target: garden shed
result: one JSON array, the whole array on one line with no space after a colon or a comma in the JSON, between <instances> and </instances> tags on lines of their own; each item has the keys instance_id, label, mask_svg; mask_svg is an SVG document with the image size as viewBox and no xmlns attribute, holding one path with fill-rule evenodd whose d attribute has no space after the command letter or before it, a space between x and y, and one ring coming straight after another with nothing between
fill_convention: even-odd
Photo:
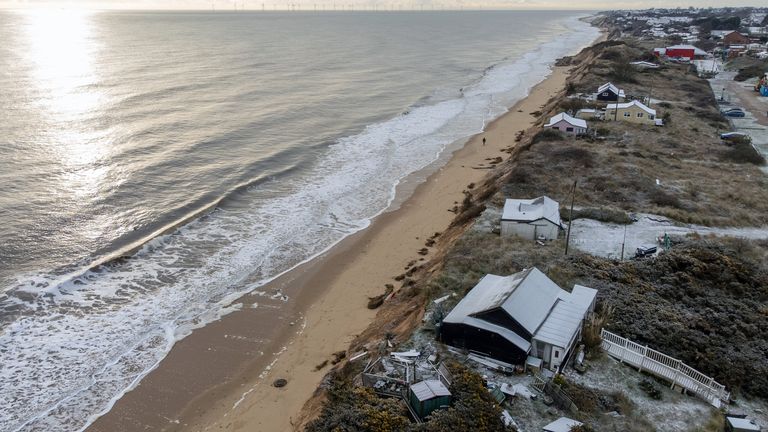
<instances>
[{"instance_id":1,"label":"garden shed","mask_svg":"<svg viewBox=\"0 0 768 432\"><path fill-rule=\"evenodd\" d=\"M425 418L437 409L448 407L452 399L452 395L446 386L440 380L424 380L410 386L409 395L409 403L414 411L421 419Z\"/></svg>"}]
</instances>

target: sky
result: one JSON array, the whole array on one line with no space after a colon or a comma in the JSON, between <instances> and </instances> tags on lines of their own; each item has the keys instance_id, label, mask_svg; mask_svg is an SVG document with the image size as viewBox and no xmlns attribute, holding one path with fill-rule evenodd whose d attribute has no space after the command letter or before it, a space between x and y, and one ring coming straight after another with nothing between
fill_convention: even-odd
<instances>
[{"instance_id":1,"label":"sky","mask_svg":"<svg viewBox=\"0 0 768 432\"><path fill-rule=\"evenodd\" d=\"M629 9L660 7L689 7L758 6L763 1L753 0L592 0L0 0L0 8L11 8L15 9L38 8L52 9L63 8L112 9L161 9L222 10L247 9L255 10L294 9L311 10L315 8L329 10L334 9L376 10L407 9L507 9L573 9L588 10Z\"/></svg>"}]
</instances>

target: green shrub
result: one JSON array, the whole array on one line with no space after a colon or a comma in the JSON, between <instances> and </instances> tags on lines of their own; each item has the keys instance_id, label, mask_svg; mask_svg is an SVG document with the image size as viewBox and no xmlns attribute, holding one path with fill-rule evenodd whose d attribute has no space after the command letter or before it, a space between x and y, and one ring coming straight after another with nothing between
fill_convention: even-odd
<instances>
[{"instance_id":1,"label":"green shrub","mask_svg":"<svg viewBox=\"0 0 768 432\"><path fill-rule=\"evenodd\" d=\"M545 128L535 134L532 140L533 143L564 140L564 134L557 130L549 128Z\"/></svg>"},{"instance_id":2,"label":"green shrub","mask_svg":"<svg viewBox=\"0 0 768 432\"><path fill-rule=\"evenodd\" d=\"M765 157L760 154L751 144L751 143L745 140L739 140L741 141L734 142L732 146L722 154L721 158L722 160L736 163L744 164L765 165L766 161Z\"/></svg>"}]
</instances>

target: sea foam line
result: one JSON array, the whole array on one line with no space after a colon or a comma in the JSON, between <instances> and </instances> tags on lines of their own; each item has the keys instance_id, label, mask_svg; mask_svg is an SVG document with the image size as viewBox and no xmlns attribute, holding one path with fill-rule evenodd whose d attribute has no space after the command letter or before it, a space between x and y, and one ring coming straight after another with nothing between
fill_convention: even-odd
<instances>
[{"instance_id":1,"label":"sea foam line","mask_svg":"<svg viewBox=\"0 0 768 432\"><path fill-rule=\"evenodd\" d=\"M342 180L348 172L341 173L341 178L329 177L325 186L320 185L311 191L330 199L337 198L340 202L325 206L332 219L346 221L341 230L330 221L327 226L335 233L322 244L309 245L306 256L282 269L234 291L227 290L247 277L247 273L237 273L255 267L254 261L269 268L271 257L280 258L283 251L273 243L266 256L257 253L252 246L245 244L238 250L214 254L210 274L203 274L199 280L194 278L200 271L189 271L188 284L218 278L228 280L221 292L219 300L214 304L190 306L169 317L162 326L165 343L155 355L153 361L132 377L126 386L112 395L107 402L100 402L101 408L91 407L97 413L89 415L79 430L83 430L100 416L109 411L120 397L135 387L167 354L176 342L200 327L220 317L234 299L253 290L326 252L348 236L369 226L372 219L387 210L392 204L401 181L413 172L421 170L435 162L452 142L459 141L479 132L492 120L502 114L510 106L527 95L533 86L551 72L551 65L557 57L569 53L572 48L564 49L562 40L557 40L525 55L516 62L498 65L487 72L481 80L467 88L461 99L440 102L434 105L414 108L410 113L380 124L372 125L357 136L340 139L330 153L354 155L364 168L379 172L383 163L386 169L400 170L392 182L377 185L385 196L374 199L364 197L362 206L355 200L347 202L333 193L336 186L332 180ZM57 293L50 308L72 299L85 305L93 305L97 303L86 295L91 287L67 284L56 288ZM56 410L95 386L92 381L72 390L58 400L55 405L32 417L13 430L20 430ZM382 138L378 135L390 137L384 154L369 160L371 145ZM426 116L432 115L435 110L442 110L442 118L428 130L417 133ZM120 353L91 376L101 375L131 354L130 350ZM194 236L200 222L196 221L178 229L177 233ZM106 281L118 284L132 276L128 275L110 275ZM283 199L283 209L289 214L297 203ZM474 104L483 110L476 118L466 109ZM571 43L585 45L592 40L578 40L571 34ZM224 267L233 263L237 270L216 269L218 264ZM290 242L296 241L290 230L285 232ZM410 156L419 158L414 162L399 160ZM24 334L25 326L16 328L20 337ZM334 170L332 162L329 166L321 166L321 170ZM162 279L162 269L155 269L157 278ZM141 339L131 347L141 346L147 339ZM465 122L455 121L463 113ZM426 149L420 153L418 145L422 145ZM120 289L114 289L112 295L118 295ZM187 303L197 297L186 297ZM350 187L349 192L356 192L355 187ZM226 211L216 216L226 217ZM182 294L173 291L174 297ZM527 76L519 76L522 70ZM162 246L157 254L162 254Z\"/></svg>"}]
</instances>

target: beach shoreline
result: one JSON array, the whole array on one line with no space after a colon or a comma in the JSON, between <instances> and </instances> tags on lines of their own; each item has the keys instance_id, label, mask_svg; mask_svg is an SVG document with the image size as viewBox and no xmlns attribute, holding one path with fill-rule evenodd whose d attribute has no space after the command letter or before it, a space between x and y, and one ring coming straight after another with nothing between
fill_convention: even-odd
<instances>
[{"instance_id":1,"label":"beach shoreline","mask_svg":"<svg viewBox=\"0 0 768 432\"><path fill-rule=\"evenodd\" d=\"M553 67L550 75L530 90L528 95L460 147L448 151L431 174L417 173L399 186L395 207L376 217L368 228L345 239L327 252L276 279L259 291L261 295L249 294L236 302L243 305L240 309L196 331L176 344L166 358L134 389L123 396L110 411L85 429L91 431L148 430L255 430L276 431L291 430L305 403L313 394L330 368L334 353L346 350L352 340L373 322L377 311L366 308L368 298L384 293L386 284L401 285L393 279L410 263L428 260L433 250L425 256L419 254L427 239L449 227L455 216L449 209L461 202L470 184L481 182L493 166L488 160L507 156L505 150L514 145L516 135L534 125L539 119L533 114L564 88L570 67ZM288 380L286 387L276 388L270 384L279 377ZM297 298L278 307L272 307L285 298ZM276 325L257 325L272 322Z\"/></svg>"}]
</instances>

